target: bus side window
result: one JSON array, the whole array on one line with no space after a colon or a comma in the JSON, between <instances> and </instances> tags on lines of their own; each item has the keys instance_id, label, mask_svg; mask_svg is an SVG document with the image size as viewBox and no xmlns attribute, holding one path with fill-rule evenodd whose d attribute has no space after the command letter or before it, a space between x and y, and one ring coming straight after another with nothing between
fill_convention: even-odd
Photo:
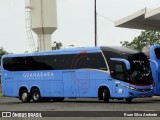
<instances>
[{"instance_id":1,"label":"bus side window","mask_svg":"<svg viewBox=\"0 0 160 120\"><path fill-rule=\"evenodd\" d=\"M84 68L95 69L108 70L106 66L105 61L101 53L90 53L86 54L83 54L78 56L75 63L75 67L73 68L78 69L82 68L83 69Z\"/></svg>"},{"instance_id":2,"label":"bus side window","mask_svg":"<svg viewBox=\"0 0 160 120\"><path fill-rule=\"evenodd\" d=\"M84 54L80 55L76 58L75 63L73 69L82 69L80 68L84 69L82 68L88 68L87 61L87 54Z\"/></svg>"},{"instance_id":3,"label":"bus side window","mask_svg":"<svg viewBox=\"0 0 160 120\"><path fill-rule=\"evenodd\" d=\"M122 64L115 64L115 71L116 73L120 73L124 72L124 70Z\"/></svg>"},{"instance_id":4,"label":"bus side window","mask_svg":"<svg viewBox=\"0 0 160 120\"><path fill-rule=\"evenodd\" d=\"M91 64L92 67L93 65L93 69L98 69L107 71L108 70L104 59L101 53L96 53L94 54L89 54L90 60L88 64Z\"/></svg>"},{"instance_id":5,"label":"bus side window","mask_svg":"<svg viewBox=\"0 0 160 120\"><path fill-rule=\"evenodd\" d=\"M113 77L116 79L123 81L126 81L125 77L126 79L126 76L124 66L123 64L117 63L114 65L114 73Z\"/></svg>"}]
</instances>

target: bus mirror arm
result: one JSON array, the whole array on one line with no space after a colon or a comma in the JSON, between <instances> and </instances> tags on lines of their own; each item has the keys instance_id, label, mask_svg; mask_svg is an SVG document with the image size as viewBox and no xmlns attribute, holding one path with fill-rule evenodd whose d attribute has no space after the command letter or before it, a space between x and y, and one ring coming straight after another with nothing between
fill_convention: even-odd
<instances>
[{"instance_id":1,"label":"bus mirror arm","mask_svg":"<svg viewBox=\"0 0 160 120\"><path fill-rule=\"evenodd\" d=\"M132 69L131 68L130 62L128 60L120 58L110 58L111 60L123 62L125 65L127 69L128 70Z\"/></svg>"}]
</instances>

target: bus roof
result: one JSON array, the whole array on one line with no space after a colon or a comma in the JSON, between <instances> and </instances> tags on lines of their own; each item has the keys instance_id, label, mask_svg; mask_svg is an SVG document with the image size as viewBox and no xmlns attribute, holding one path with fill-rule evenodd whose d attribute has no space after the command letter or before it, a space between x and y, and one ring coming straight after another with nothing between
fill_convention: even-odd
<instances>
[{"instance_id":1,"label":"bus roof","mask_svg":"<svg viewBox=\"0 0 160 120\"><path fill-rule=\"evenodd\" d=\"M115 46L110 46L104 47L106 46L102 46L101 49L103 51L111 51L119 53L123 53L134 54L138 53L138 51L130 49L125 47Z\"/></svg>"},{"instance_id":2,"label":"bus roof","mask_svg":"<svg viewBox=\"0 0 160 120\"><path fill-rule=\"evenodd\" d=\"M102 47L87 47L71 48L67 48L56 50L47 51L39 52L32 53L16 54L9 54L2 56L5 57L11 57L26 56L35 56L42 55L57 54L76 54L80 52L96 52L94 51L100 52L101 50L104 51L111 51L119 53L123 53L134 54L138 52L124 47L114 46L110 46L104 47L104 46Z\"/></svg>"},{"instance_id":3,"label":"bus roof","mask_svg":"<svg viewBox=\"0 0 160 120\"><path fill-rule=\"evenodd\" d=\"M39 52L29 53L15 54L11 54L3 55L3 57L11 57L26 56L42 55L57 54L77 54L75 53L86 51L84 52L92 51L96 52L94 51L100 51L100 47L80 47L78 48L66 48L55 50L45 51Z\"/></svg>"}]
</instances>

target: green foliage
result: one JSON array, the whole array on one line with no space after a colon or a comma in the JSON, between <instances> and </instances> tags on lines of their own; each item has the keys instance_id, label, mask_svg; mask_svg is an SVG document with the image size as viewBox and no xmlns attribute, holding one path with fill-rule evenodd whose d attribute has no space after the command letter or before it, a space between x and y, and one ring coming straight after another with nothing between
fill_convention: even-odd
<instances>
[{"instance_id":1,"label":"green foliage","mask_svg":"<svg viewBox=\"0 0 160 120\"><path fill-rule=\"evenodd\" d=\"M61 49L62 45L63 46L61 42L57 43L58 42L54 42L53 45L52 50Z\"/></svg>"},{"instance_id":2,"label":"green foliage","mask_svg":"<svg viewBox=\"0 0 160 120\"><path fill-rule=\"evenodd\" d=\"M139 36L134 38L134 40L130 42L126 41L123 41L119 42L123 45L122 46L126 47L140 51L142 51L143 48L149 45L158 44L160 44L160 32L152 31L143 31Z\"/></svg>"},{"instance_id":3,"label":"green foliage","mask_svg":"<svg viewBox=\"0 0 160 120\"><path fill-rule=\"evenodd\" d=\"M2 48L4 47L0 47L0 56L7 54L9 53Z\"/></svg>"}]
</instances>

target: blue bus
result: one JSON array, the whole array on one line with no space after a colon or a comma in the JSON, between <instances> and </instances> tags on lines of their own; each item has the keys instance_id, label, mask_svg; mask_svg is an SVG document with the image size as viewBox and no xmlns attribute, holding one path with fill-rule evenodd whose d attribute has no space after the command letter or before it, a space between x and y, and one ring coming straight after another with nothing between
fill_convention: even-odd
<instances>
[{"instance_id":1,"label":"blue bus","mask_svg":"<svg viewBox=\"0 0 160 120\"><path fill-rule=\"evenodd\" d=\"M155 96L160 96L160 45L153 45L149 47L146 47L143 51L147 56L149 60L150 58L150 65L152 72L152 74L154 82L154 87L153 91Z\"/></svg>"},{"instance_id":2,"label":"blue bus","mask_svg":"<svg viewBox=\"0 0 160 120\"><path fill-rule=\"evenodd\" d=\"M33 53L21 54L15 54L3 55L1 64L2 74L2 92L3 96L14 97L19 98L23 102L29 102L31 99L34 103L45 99L49 100L51 99L54 101L62 101L66 98L97 98L100 100L104 100L104 102L109 102L109 99L126 99L127 104L128 103L132 102L132 98L151 97L153 93L153 85L152 76L150 71L149 62L145 54L136 51L121 47L83 47L85 48L80 48L64 49L49 51Z\"/></svg>"}]
</instances>

